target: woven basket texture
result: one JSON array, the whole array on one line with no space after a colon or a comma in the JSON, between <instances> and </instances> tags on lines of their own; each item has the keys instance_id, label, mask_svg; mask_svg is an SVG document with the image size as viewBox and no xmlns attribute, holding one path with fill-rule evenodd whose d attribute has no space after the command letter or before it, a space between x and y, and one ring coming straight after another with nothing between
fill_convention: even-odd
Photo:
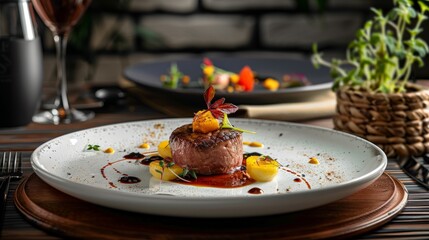
<instances>
[{"instance_id":1,"label":"woven basket texture","mask_svg":"<svg viewBox=\"0 0 429 240\"><path fill-rule=\"evenodd\" d=\"M396 93L392 94L372 93L367 91L345 87L336 92L337 102L337 106L336 113L333 119L335 129L354 134L368 140L377 145L385 152L388 157L398 157L419 156L429 152L429 109L427 108L429 104L429 90L415 84L407 84L407 93Z\"/></svg>"}]
</instances>

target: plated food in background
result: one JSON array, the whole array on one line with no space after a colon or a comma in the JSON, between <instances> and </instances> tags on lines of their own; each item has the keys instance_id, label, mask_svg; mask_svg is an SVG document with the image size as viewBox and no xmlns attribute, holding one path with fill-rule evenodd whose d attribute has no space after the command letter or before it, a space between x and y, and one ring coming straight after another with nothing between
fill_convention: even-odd
<instances>
[{"instance_id":1,"label":"plated food in background","mask_svg":"<svg viewBox=\"0 0 429 240\"><path fill-rule=\"evenodd\" d=\"M259 86L270 91L275 91L282 89L307 86L311 85L311 83L303 73L290 73L282 75L281 79L277 79L276 77L263 76L252 70L251 66L247 65L243 65L239 72L233 72L229 70L223 69L217 66L208 58L204 58L201 64L201 75L197 80L192 82L189 75L181 71L176 63L172 63L168 72L168 74L164 74L159 77L164 87L173 89L182 88L202 88L206 89L211 86L218 90L230 92L250 92Z\"/></svg>"},{"instance_id":2,"label":"plated food in background","mask_svg":"<svg viewBox=\"0 0 429 240\"><path fill-rule=\"evenodd\" d=\"M215 67L238 75L247 64L254 74L256 82L252 91L235 91L229 92L227 87L225 90L217 89L217 97L225 97L229 101L237 105L248 104L272 104L290 102L308 101L319 99L329 92L332 85L332 79L327 69L315 69L309 59L303 59L279 57L274 56L270 57L248 56L219 56L207 55ZM125 83L130 82L138 88L142 90L142 95L149 94L166 96L165 98L172 99L179 104L199 103L205 89L203 82L203 72L202 65L204 61L204 57L197 56L193 57L186 56L181 58L171 58L151 60L134 64L127 67L124 71ZM293 75L293 73L302 73L312 84L296 87L279 87L276 91L267 90L262 84L267 77L271 77L276 82L283 82L283 77L287 82L296 78L300 79L301 75ZM183 74L176 75L171 73L170 69L174 73L176 70ZM170 80L171 76L180 76L172 81ZM268 79L266 85L273 85ZM165 82L160 80L163 74ZM228 86L233 86L233 82L229 82ZM172 87L177 83L180 87ZM182 84L188 84L184 88Z\"/></svg>"}]
</instances>

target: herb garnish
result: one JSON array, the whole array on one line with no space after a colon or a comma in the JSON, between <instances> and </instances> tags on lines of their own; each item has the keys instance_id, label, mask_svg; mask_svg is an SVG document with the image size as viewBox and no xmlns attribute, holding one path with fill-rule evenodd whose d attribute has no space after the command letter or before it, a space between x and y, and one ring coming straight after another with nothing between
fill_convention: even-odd
<instances>
[{"instance_id":1,"label":"herb garnish","mask_svg":"<svg viewBox=\"0 0 429 240\"><path fill-rule=\"evenodd\" d=\"M88 150L100 151L100 148L99 150L100 146L98 145L94 145L88 144L87 149Z\"/></svg>"},{"instance_id":2,"label":"herb garnish","mask_svg":"<svg viewBox=\"0 0 429 240\"><path fill-rule=\"evenodd\" d=\"M267 155L263 155L259 156L259 157L257 161L258 166L260 162L268 163L273 165L277 167L284 167L276 160L278 159L273 159L271 156Z\"/></svg>"},{"instance_id":3,"label":"herb garnish","mask_svg":"<svg viewBox=\"0 0 429 240\"><path fill-rule=\"evenodd\" d=\"M162 171L157 169L155 171L161 174L161 181L163 178L163 174L166 168L168 170L174 175L181 180L187 182L191 182L188 180L184 178L186 177L190 177L194 179L197 179L197 175L196 172L185 167L184 169L183 167L183 171L180 175L176 174L173 170L170 169L176 164L174 162L170 161L167 162L167 164L164 160L160 160L159 165L162 169Z\"/></svg>"},{"instance_id":4,"label":"herb garnish","mask_svg":"<svg viewBox=\"0 0 429 240\"><path fill-rule=\"evenodd\" d=\"M195 171L194 170L190 170L186 167L182 169L184 170L183 171L179 176L183 178L188 177L190 177L194 179L197 179L197 175Z\"/></svg>"},{"instance_id":5,"label":"herb garnish","mask_svg":"<svg viewBox=\"0 0 429 240\"><path fill-rule=\"evenodd\" d=\"M161 79L163 86L168 88L175 89L177 88L180 80L184 78L188 78L190 77L186 75L181 72L178 67L176 63L172 63L170 69L169 75L163 75L162 74Z\"/></svg>"},{"instance_id":6,"label":"herb garnish","mask_svg":"<svg viewBox=\"0 0 429 240\"><path fill-rule=\"evenodd\" d=\"M257 133L252 131L242 129L240 128L234 127L230 122L228 118L226 113L224 113L224 114L221 126L222 129L230 129L242 132L249 133L253 133L251 134Z\"/></svg>"}]
</instances>

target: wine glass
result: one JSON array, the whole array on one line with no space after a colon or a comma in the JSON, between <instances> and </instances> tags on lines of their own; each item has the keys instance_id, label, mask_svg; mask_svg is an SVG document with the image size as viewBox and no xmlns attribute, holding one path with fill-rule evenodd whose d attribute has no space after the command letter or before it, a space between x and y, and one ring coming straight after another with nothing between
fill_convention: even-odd
<instances>
[{"instance_id":1,"label":"wine glass","mask_svg":"<svg viewBox=\"0 0 429 240\"><path fill-rule=\"evenodd\" d=\"M94 113L87 111L80 111L70 107L67 94L66 66L65 62L67 43L68 37L73 27L78 21L89 5L92 0L32 0L35 9L45 25L49 28L53 35L56 49L57 81L56 90L56 94L53 108L49 110L38 113L33 117L33 121L39 123L46 123L55 124L85 121L94 117Z\"/></svg>"}]
</instances>

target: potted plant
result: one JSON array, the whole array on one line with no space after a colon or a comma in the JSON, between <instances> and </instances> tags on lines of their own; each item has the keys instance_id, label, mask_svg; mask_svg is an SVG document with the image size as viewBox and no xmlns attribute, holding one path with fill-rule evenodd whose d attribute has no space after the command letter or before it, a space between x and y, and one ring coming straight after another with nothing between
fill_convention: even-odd
<instances>
[{"instance_id":1,"label":"potted plant","mask_svg":"<svg viewBox=\"0 0 429 240\"><path fill-rule=\"evenodd\" d=\"M345 60L334 59L327 61L322 58L322 54L318 52L316 44L313 48L312 60L315 67L325 66L330 68L333 81L332 89L336 92L337 102L336 114L333 119L335 129L355 134L376 144L384 150L388 157L405 156L420 156L429 151L429 113L427 109L429 98L429 91L421 86L411 82L413 67L424 65L423 59L429 51L427 43L419 37L423 30L421 26L426 19L425 15L429 9L426 1L394 0L392 9L386 14L377 9L371 9L375 15L372 19L366 22L362 28L358 30L356 38L348 45Z\"/></svg>"}]
</instances>

